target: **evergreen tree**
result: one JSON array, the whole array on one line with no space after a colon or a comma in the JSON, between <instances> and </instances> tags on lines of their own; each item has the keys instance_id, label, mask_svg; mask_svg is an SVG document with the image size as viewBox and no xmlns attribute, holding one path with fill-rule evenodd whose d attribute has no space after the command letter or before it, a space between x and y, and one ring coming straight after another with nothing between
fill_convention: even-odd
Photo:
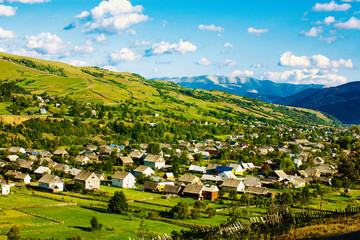
<instances>
[{"instance_id":1,"label":"evergreen tree","mask_svg":"<svg viewBox=\"0 0 360 240\"><path fill-rule=\"evenodd\" d=\"M123 192L122 191L118 191L116 192L115 192L113 197L109 200L108 209L110 211L118 213L123 213L128 211L128 205L127 200Z\"/></svg>"},{"instance_id":2,"label":"evergreen tree","mask_svg":"<svg viewBox=\"0 0 360 240\"><path fill-rule=\"evenodd\" d=\"M20 240L21 238L21 233L19 227L15 226L13 226L9 231L7 234L8 239L11 240Z\"/></svg>"}]
</instances>

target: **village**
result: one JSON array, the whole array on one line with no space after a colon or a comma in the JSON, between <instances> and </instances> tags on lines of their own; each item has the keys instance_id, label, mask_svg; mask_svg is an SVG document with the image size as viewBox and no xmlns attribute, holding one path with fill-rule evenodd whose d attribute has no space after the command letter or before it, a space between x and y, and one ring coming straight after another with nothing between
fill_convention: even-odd
<instances>
[{"instance_id":1,"label":"village","mask_svg":"<svg viewBox=\"0 0 360 240\"><path fill-rule=\"evenodd\" d=\"M82 152L72 158L65 149L58 149L51 153L45 150L41 151L19 147L13 147L1 150L9 153L0 164L1 169L12 168L5 172L1 182L2 194L10 194L11 185L22 184L33 184L37 183L40 188L54 193L65 190L64 181L74 181L83 185L83 189L101 190L101 185L110 185L122 188L140 188L144 191L154 192L170 196L190 197L199 200L204 199L215 200L219 196L219 191L243 193L275 197L275 193L267 189L278 187L287 188L300 188L314 182L330 185L333 177L338 174L337 167L330 158L336 158L336 151L332 152L330 156L324 157L316 156L316 153L324 151L326 140L326 136L320 142L311 142L305 139L295 139L278 146L252 146L244 141L245 135L228 136L228 142L216 141L209 139L199 143L180 140L175 144L159 144L160 148L169 151L173 149L175 155L188 161L181 168L181 173L173 174L170 158L170 154L164 154L162 150L157 155L148 153L149 144L140 144L140 149L131 149L127 155L123 154L126 147L115 144L96 146L87 145ZM260 165L256 166L253 162L231 161L223 165L216 157L223 148L232 151L242 151L250 148L252 149L250 154L262 156L271 155L275 151L288 154L290 156L292 168L283 169L276 163L276 159L267 159ZM88 170L92 164L98 162L101 156L116 158L116 162L121 164L120 169L129 171L116 171L112 174ZM292 146L298 147L301 151L295 155L291 150ZM249 138L257 138L256 133ZM138 177L142 179L141 183L137 182ZM335 133L327 132L329 136ZM66 173L66 178L62 177Z\"/></svg>"}]
</instances>

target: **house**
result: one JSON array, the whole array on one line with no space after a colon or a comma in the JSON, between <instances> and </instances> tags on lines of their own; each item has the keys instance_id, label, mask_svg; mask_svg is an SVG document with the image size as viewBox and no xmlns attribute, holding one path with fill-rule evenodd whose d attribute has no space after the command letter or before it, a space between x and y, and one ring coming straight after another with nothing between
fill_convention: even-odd
<instances>
[{"instance_id":1,"label":"house","mask_svg":"<svg viewBox=\"0 0 360 240\"><path fill-rule=\"evenodd\" d=\"M68 152L64 149L58 149L56 150L55 150L53 154L57 156L63 157L68 156L69 156Z\"/></svg>"},{"instance_id":2,"label":"house","mask_svg":"<svg viewBox=\"0 0 360 240\"><path fill-rule=\"evenodd\" d=\"M163 177L164 179L169 180L175 180L174 174L171 172L166 172Z\"/></svg>"},{"instance_id":3,"label":"house","mask_svg":"<svg viewBox=\"0 0 360 240\"><path fill-rule=\"evenodd\" d=\"M300 167L302 164L302 160L297 158L295 159L294 160L294 164L296 167Z\"/></svg>"},{"instance_id":4,"label":"house","mask_svg":"<svg viewBox=\"0 0 360 240\"><path fill-rule=\"evenodd\" d=\"M222 190L227 192L234 191L239 192L243 192L245 190L245 186L243 181L239 179L225 179L222 185Z\"/></svg>"},{"instance_id":5,"label":"house","mask_svg":"<svg viewBox=\"0 0 360 240\"><path fill-rule=\"evenodd\" d=\"M314 159L314 163L318 165L324 164L325 162L325 160L323 158L319 157L315 157Z\"/></svg>"},{"instance_id":6,"label":"house","mask_svg":"<svg viewBox=\"0 0 360 240\"><path fill-rule=\"evenodd\" d=\"M81 165L85 165L91 162L91 160L86 156L77 156L75 159L76 162Z\"/></svg>"},{"instance_id":7,"label":"house","mask_svg":"<svg viewBox=\"0 0 360 240\"><path fill-rule=\"evenodd\" d=\"M185 174L181 176L178 180L179 183L182 184L189 185L187 184L202 185L202 182L201 181L197 176L189 174Z\"/></svg>"},{"instance_id":8,"label":"house","mask_svg":"<svg viewBox=\"0 0 360 240\"><path fill-rule=\"evenodd\" d=\"M54 171L59 171L63 172L68 173L68 172L70 169L70 167L64 164L57 164L53 167Z\"/></svg>"},{"instance_id":9,"label":"house","mask_svg":"<svg viewBox=\"0 0 360 240\"><path fill-rule=\"evenodd\" d=\"M336 171L335 167L328 164L322 164L316 167L316 169L321 173L319 174L326 175L333 175Z\"/></svg>"},{"instance_id":10,"label":"house","mask_svg":"<svg viewBox=\"0 0 360 240\"><path fill-rule=\"evenodd\" d=\"M221 166L220 164L210 163L209 163L205 170L206 174L215 174L215 171L216 167Z\"/></svg>"},{"instance_id":11,"label":"house","mask_svg":"<svg viewBox=\"0 0 360 240\"><path fill-rule=\"evenodd\" d=\"M26 150L24 148L20 147L15 147L13 146L11 147L7 150L11 153L19 153L26 154Z\"/></svg>"},{"instance_id":12,"label":"house","mask_svg":"<svg viewBox=\"0 0 360 240\"><path fill-rule=\"evenodd\" d=\"M274 171L272 176L269 176L270 179L274 179L280 181L281 181L288 178L288 175L282 170L276 170Z\"/></svg>"},{"instance_id":13,"label":"house","mask_svg":"<svg viewBox=\"0 0 360 240\"><path fill-rule=\"evenodd\" d=\"M133 151L128 154L128 157L132 158L134 162L142 160L144 156L144 152L139 150L135 150Z\"/></svg>"},{"instance_id":14,"label":"house","mask_svg":"<svg viewBox=\"0 0 360 240\"><path fill-rule=\"evenodd\" d=\"M204 199L210 200L212 201L218 198L218 194L219 190L217 186L215 185L205 185L202 192L203 198Z\"/></svg>"},{"instance_id":15,"label":"house","mask_svg":"<svg viewBox=\"0 0 360 240\"><path fill-rule=\"evenodd\" d=\"M206 171L206 167L199 166L195 165L190 165L189 169L187 170L199 173L204 173Z\"/></svg>"},{"instance_id":16,"label":"house","mask_svg":"<svg viewBox=\"0 0 360 240\"><path fill-rule=\"evenodd\" d=\"M100 155L110 155L113 150L110 146L106 145L102 145L99 147L99 151Z\"/></svg>"},{"instance_id":17,"label":"house","mask_svg":"<svg viewBox=\"0 0 360 240\"><path fill-rule=\"evenodd\" d=\"M148 166L140 165L140 166L133 170L133 174L136 176L143 174L146 176L150 176L156 173L155 172L155 171L149 167Z\"/></svg>"},{"instance_id":18,"label":"house","mask_svg":"<svg viewBox=\"0 0 360 240\"><path fill-rule=\"evenodd\" d=\"M162 191L165 195L166 194L178 195L181 189L181 187L179 186L174 185L166 184L163 189Z\"/></svg>"},{"instance_id":19,"label":"house","mask_svg":"<svg viewBox=\"0 0 360 240\"><path fill-rule=\"evenodd\" d=\"M229 167L233 168L233 171L235 175L243 175L244 171L244 170L240 164L236 164L230 163L232 164L228 164L228 168Z\"/></svg>"},{"instance_id":20,"label":"house","mask_svg":"<svg viewBox=\"0 0 360 240\"><path fill-rule=\"evenodd\" d=\"M233 172L234 169L231 167L220 166L222 165L218 166L215 168L215 173L219 175L219 173L226 172Z\"/></svg>"},{"instance_id":21,"label":"house","mask_svg":"<svg viewBox=\"0 0 360 240\"><path fill-rule=\"evenodd\" d=\"M1 176L0 177L0 191L1 195L8 195L10 192L10 185L6 183L8 182Z\"/></svg>"},{"instance_id":22,"label":"house","mask_svg":"<svg viewBox=\"0 0 360 240\"><path fill-rule=\"evenodd\" d=\"M123 167L124 166L129 166L133 165L134 162L131 157L127 156L120 156L120 161Z\"/></svg>"},{"instance_id":23,"label":"house","mask_svg":"<svg viewBox=\"0 0 360 240\"><path fill-rule=\"evenodd\" d=\"M31 178L29 174L24 174L20 172L16 172L16 173L14 177L14 181L19 182L25 182L23 183L28 184L30 183L32 178Z\"/></svg>"},{"instance_id":24,"label":"house","mask_svg":"<svg viewBox=\"0 0 360 240\"><path fill-rule=\"evenodd\" d=\"M202 200L203 196L202 197L202 192L204 188L204 186L202 185L193 184L189 184L184 188L183 192L183 196L193 198L200 200Z\"/></svg>"},{"instance_id":25,"label":"house","mask_svg":"<svg viewBox=\"0 0 360 240\"><path fill-rule=\"evenodd\" d=\"M46 114L47 112L48 111L44 108L40 108L39 111L40 114Z\"/></svg>"},{"instance_id":26,"label":"house","mask_svg":"<svg viewBox=\"0 0 360 240\"><path fill-rule=\"evenodd\" d=\"M145 183L144 181L143 190L143 191L148 192L159 192L159 184L157 183L146 181Z\"/></svg>"},{"instance_id":27,"label":"house","mask_svg":"<svg viewBox=\"0 0 360 240\"><path fill-rule=\"evenodd\" d=\"M183 140L178 140L178 142L179 146L184 147L190 147L191 144L189 144L191 143Z\"/></svg>"},{"instance_id":28,"label":"house","mask_svg":"<svg viewBox=\"0 0 360 240\"><path fill-rule=\"evenodd\" d=\"M24 171L28 171L30 170L32 165L35 162L33 161L21 159L18 159L17 161L20 166L21 170Z\"/></svg>"},{"instance_id":29,"label":"house","mask_svg":"<svg viewBox=\"0 0 360 240\"><path fill-rule=\"evenodd\" d=\"M257 187L261 187L261 182L258 178L249 176L247 177L246 177L244 181L244 185L247 187L250 186Z\"/></svg>"},{"instance_id":30,"label":"house","mask_svg":"<svg viewBox=\"0 0 360 240\"><path fill-rule=\"evenodd\" d=\"M96 176L101 180L99 181L103 181L106 180L106 177L104 173L100 172L95 172Z\"/></svg>"},{"instance_id":31,"label":"house","mask_svg":"<svg viewBox=\"0 0 360 240\"><path fill-rule=\"evenodd\" d=\"M14 162L18 160L16 159L19 159L19 156L17 155L10 155L5 158L10 162Z\"/></svg>"},{"instance_id":32,"label":"house","mask_svg":"<svg viewBox=\"0 0 360 240\"><path fill-rule=\"evenodd\" d=\"M289 180L289 182L295 187L293 188L298 188L305 187L306 183L306 181L300 177L291 177Z\"/></svg>"},{"instance_id":33,"label":"house","mask_svg":"<svg viewBox=\"0 0 360 240\"><path fill-rule=\"evenodd\" d=\"M58 176L46 174L39 179L39 187L56 192L65 190L64 189L64 183Z\"/></svg>"},{"instance_id":34,"label":"house","mask_svg":"<svg viewBox=\"0 0 360 240\"><path fill-rule=\"evenodd\" d=\"M95 173L90 171L84 170L83 170L75 176L74 180L77 182L78 182L85 186L83 187L86 189L100 189L100 180L96 175Z\"/></svg>"},{"instance_id":35,"label":"house","mask_svg":"<svg viewBox=\"0 0 360 240\"><path fill-rule=\"evenodd\" d=\"M148 154L144 160L144 165L147 166L148 166L154 169L161 169L165 164L166 163L164 159L161 155L155 155L149 154L149 156Z\"/></svg>"},{"instance_id":36,"label":"house","mask_svg":"<svg viewBox=\"0 0 360 240\"><path fill-rule=\"evenodd\" d=\"M216 183L224 181L222 180L224 179L220 176L216 175L203 174L201 180L203 182L211 182Z\"/></svg>"},{"instance_id":37,"label":"house","mask_svg":"<svg viewBox=\"0 0 360 240\"><path fill-rule=\"evenodd\" d=\"M259 195L267 195L269 192L267 188L265 187L260 187L249 186L245 187L245 192L250 194Z\"/></svg>"},{"instance_id":38,"label":"house","mask_svg":"<svg viewBox=\"0 0 360 240\"><path fill-rule=\"evenodd\" d=\"M219 174L217 175L219 176L223 179L235 179L237 178L232 171L224 171L226 172L222 172Z\"/></svg>"},{"instance_id":39,"label":"house","mask_svg":"<svg viewBox=\"0 0 360 240\"><path fill-rule=\"evenodd\" d=\"M135 187L136 179L131 173L127 172L123 172L117 171L112 176L112 186L114 186L124 188L133 188Z\"/></svg>"},{"instance_id":40,"label":"house","mask_svg":"<svg viewBox=\"0 0 360 240\"><path fill-rule=\"evenodd\" d=\"M304 175L304 177L308 178L308 177L312 178L310 177L320 177L321 173L321 172L316 169L318 168L313 167L309 167L305 169L304 172L300 173L303 175Z\"/></svg>"},{"instance_id":41,"label":"house","mask_svg":"<svg viewBox=\"0 0 360 240\"><path fill-rule=\"evenodd\" d=\"M39 166L34 172L34 174L35 174L39 177L44 175L47 174L51 174L51 169L48 167L43 166Z\"/></svg>"}]
</instances>

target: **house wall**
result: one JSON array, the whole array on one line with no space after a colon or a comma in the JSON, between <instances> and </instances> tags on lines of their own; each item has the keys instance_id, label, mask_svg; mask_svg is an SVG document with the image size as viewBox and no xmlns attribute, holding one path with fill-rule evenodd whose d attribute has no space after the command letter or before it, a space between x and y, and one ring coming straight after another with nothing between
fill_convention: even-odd
<instances>
[{"instance_id":1,"label":"house wall","mask_svg":"<svg viewBox=\"0 0 360 240\"><path fill-rule=\"evenodd\" d=\"M62 183L52 183L52 185L51 183L49 187L53 189L56 185L58 187L58 191L63 191L64 189L64 184Z\"/></svg>"},{"instance_id":2,"label":"house wall","mask_svg":"<svg viewBox=\"0 0 360 240\"><path fill-rule=\"evenodd\" d=\"M214 192L209 192L203 191L203 198L206 199L213 201L214 200L218 198L218 191Z\"/></svg>"},{"instance_id":3,"label":"house wall","mask_svg":"<svg viewBox=\"0 0 360 240\"><path fill-rule=\"evenodd\" d=\"M1 183L0 188L2 196L3 195L8 195L10 192L10 185L2 185Z\"/></svg>"},{"instance_id":4,"label":"house wall","mask_svg":"<svg viewBox=\"0 0 360 240\"><path fill-rule=\"evenodd\" d=\"M91 180L93 179L87 179L85 182L85 189L100 189L100 181L97 179Z\"/></svg>"}]
</instances>

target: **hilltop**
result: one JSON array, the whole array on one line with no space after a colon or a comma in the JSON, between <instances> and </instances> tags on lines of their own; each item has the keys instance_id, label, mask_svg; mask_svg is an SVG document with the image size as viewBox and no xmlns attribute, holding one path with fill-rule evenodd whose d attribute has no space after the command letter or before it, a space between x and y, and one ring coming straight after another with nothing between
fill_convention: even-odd
<instances>
[{"instance_id":1,"label":"hilltop","mask_svg":"<svg viewBox=\"0 0 360 240\"><path fill-rule=\"evenodd\" d=\"M151 113L160 113L164 118L214 122L223 122L228 120L232 122L242 122L246 120L258 120L307 124L318 124L329 125L334 123L333 119L316 111L297 108L290 108L267 103L246 97L242 97L225 92L187 89L174 83L159 81L150 81L137 74L124 72L118 73L95 67L77 67L62 63L0 53L0 83L16 81L17 86L22 87L34 94L46 94L51 96L66 97L86 103L110 105L131 104L132 110L147 110ZM5 108L6 104L3 104L2 114L10 114Z\"/></svg>"}]
</instances>

